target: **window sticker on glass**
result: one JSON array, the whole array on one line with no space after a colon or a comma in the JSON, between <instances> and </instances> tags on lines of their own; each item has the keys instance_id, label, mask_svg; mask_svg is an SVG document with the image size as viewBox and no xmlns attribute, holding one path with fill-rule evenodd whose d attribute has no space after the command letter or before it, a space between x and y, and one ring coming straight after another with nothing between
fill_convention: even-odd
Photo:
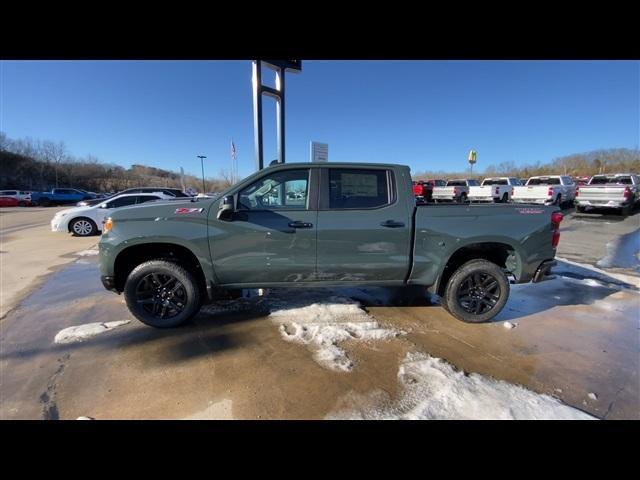
<instances>
[{"instance_id":1,"label":"window sticker on glass","mask_svg":"<svg viewBox=\"0 0 640 480\"><path fill-rule=\"evenodd\" d=\"M341 175L342 185L342 195L354 196L377 197L378 195L378 183L376 175L368 175L344 173Z\"/></svg>"}]
</instances>

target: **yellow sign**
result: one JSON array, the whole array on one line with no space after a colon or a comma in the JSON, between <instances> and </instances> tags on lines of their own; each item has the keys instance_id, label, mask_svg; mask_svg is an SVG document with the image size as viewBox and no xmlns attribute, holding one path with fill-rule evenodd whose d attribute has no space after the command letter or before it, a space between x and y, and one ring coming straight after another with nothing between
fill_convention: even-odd
<instances>
[{"instance_id":1,"label":"yellow sign","mask_svg":"<svg viewBox=\"0 0 640 480\"><path fill-rule=\"evenodd\" d=\"M468 158L469 163L471 164L475 164L477 161L477 152L474 150L470 150Z\"/></svg>"}]
</instances>

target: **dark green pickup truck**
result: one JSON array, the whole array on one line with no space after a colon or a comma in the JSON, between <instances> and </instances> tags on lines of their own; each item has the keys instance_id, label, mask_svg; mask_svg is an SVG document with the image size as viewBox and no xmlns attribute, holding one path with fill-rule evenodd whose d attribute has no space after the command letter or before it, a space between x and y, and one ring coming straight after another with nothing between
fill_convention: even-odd
<instances>
[{"instance_id":1,"label":"dark green pickup truck","mask_svg":"<svg viewBox=\"0 0 640 480\"><path fill-rule=\"evenodd\" d=\"M275 165L255 173L224 193L220 198L162 201L117 210L106 222L99 245L102 282L107 289L124 293L129 310L142 322L155 327L173 327L196 315L202 304L245 288L371 286L423 286L427 291L440 295L442 304L454 317L467 322L489 321L503 309L509 294L509 275L517 283L544 280L553 264L562 217L557 207L534 205L416 205L409 167L389 164L339 163L300 163Z\"/></svg>"}]
</instances>

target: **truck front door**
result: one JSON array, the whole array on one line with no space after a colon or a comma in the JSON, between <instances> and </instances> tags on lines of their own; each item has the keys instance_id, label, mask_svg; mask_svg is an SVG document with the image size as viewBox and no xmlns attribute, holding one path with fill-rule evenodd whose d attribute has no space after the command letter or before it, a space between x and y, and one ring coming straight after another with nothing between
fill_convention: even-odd
<instances>
[{"instance_id":1,"label":"truck front door","mask_svg":"<svg viewBox=\"0 0 640 480\"><path fill-rule=\"evenodd\" d=\"M220 284L250 284L307 281L313 280L316 264L317 198L317 169L298 168L275 171L260 178L238 192L236 210L231 220L218 220L216 208L211 210L209 221L209 241L215 274Z\"/></svg>"},{"instance_id":2,"label":"truck front door","mask_svg":"<svg viewBox=\"0 0 640 480\"><path fill-rule=\"evenodd\" d=\"M321 175L318 220L318 248L317 277L318 281L363 282L381 282L391 285L396 281L401 283L409 270L411 238L411 216L406 199L399 197L393 171L386 168L322 168ZM411 195L410 191L401 194Z\"/></svg>"}]
</instances>

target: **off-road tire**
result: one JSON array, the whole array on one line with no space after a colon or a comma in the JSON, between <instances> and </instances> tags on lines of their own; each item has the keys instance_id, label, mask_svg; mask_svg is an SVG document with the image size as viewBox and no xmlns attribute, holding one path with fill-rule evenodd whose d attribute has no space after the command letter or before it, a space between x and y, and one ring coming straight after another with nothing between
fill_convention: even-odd
<instances>
[{"instance_id":1,"label":"off-road tire","mask_svg":"<svg viewBox=\"0 0 640 480\"><path fill-rule=\"evenodd\" d=\"M507 276L499 266L489 261L482 259L476 259L461 265L452 275L447 283L441 302L442 306L454 317L466 323L480 323L489 321L499 314L504 307L508 299L510 288ZM483 283L490 287L482 291L488 296L478 300L473 299L468 301L459 299L471 297L464 294L469 282L474 283L474 276L480 279L479 285ZM495 304L490 306L487 302L488 297L495 297ZM482 303L478 314L468 310L474 310L478 303Z\"/></svg>"},{"instance_id":2,"label":"off-road tire","mask_svg":"<svg viewBox=\"0 0 640 480\"><path fill-rule=\"evenodd\" d=\"M133 269L126 280L124 288L124 295L127 306L133 315L142 322L154 328L171 328L176 327L186 322L196 315L202 306L202 294L195 276L179 264L164 260L152 260L142 263ZM159 318L160 310L154 315L155 307L140 296L145 284L154 282L148 278L154 275L161 280L171 276L181 284L177 291L180 300L174 300L175 304L183 305L182 310L175 314L166 318ZM158 285L153 294L154 298L160 298L160 291L162 287ZM176 283L168 285L167 290L175 288ZM153 312L148 311L153 308Z\"/></svg>"}]
</instances>

